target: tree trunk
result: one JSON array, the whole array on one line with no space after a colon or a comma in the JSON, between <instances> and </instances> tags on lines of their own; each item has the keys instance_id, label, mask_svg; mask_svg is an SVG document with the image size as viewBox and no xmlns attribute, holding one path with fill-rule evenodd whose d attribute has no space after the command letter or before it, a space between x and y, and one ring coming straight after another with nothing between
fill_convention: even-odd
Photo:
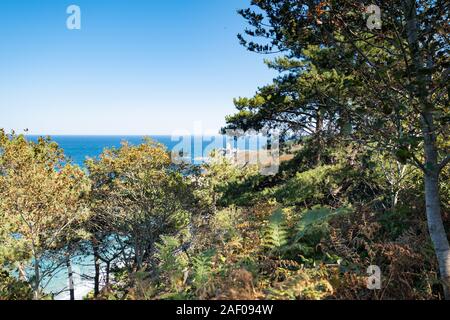
<instances>
[{"instance_id":1,"label":"tree trunk","mask_svg":"<svg viewBox=\"0 0 450 320\"><path fill-rule=\"evenodd\" d=\"M98 249L98 244L94 241L92 242L93 247L94 263L95 272L94 277L94 297L96 297L99 295L100 291L100 284L99 286L100 278L100 261Z\"/></svg>"},{"instance_id":2,"label":"tree trunk","mask_svg":"<svg viewBox=\"0 0 450 320\"><path fill-rule=\"evenodd\" d=\"M141 252L139 251L136 255L136 259L135 257L136 263L136 271L140 271L142 269L143 265L143 257Z\"/></svg>"},{"instance_id":3,"label":"tree trunk","mask_svg":"<svg viewBox=\"0 0 450 320\"><path fill-rule=\"evenodd\" d=\"M26 282L28 281L28 278L27 278L23 263L19 263L18 269L19 273L19 280Z\"/></svg>"},{"instance_id":4,"label":"tree trunk","mask_svg":"<svg viewBox=\"0 0 450 320\"><path fill-rule=\"evenodd\" d=\"M112 262L108 261L106 264L106 275L105 286L107 287L109 286L110 272L110 263Z\"/></svg>"},{"instance_id":5,"label":"tree trunk","mask_svg":"<svg viewBox=\"0 0 450 320\"><path fill-rule=\"evenodd\" d=\"M323 149L322 145L322 141L323 121L323 117L320 108L318 108L316 116L316 123L315 134L317 142L316 155L316 165L320 165L321 164L321 160L322 150Z\"/></svg>"},{"instance_id":6,"label":"tree trunk","mask_svg":"<svg viewBox=\"0 0 450 320\"><path fill-rule=\"evenodd\" d=\"M73 273L71 264L70 259L70 257L68 257L66 262L68 274L68 281L70 297L70 300L75 300L74 284L73 279Z\"/></svg>"},{"instance_id":7,"label":"tree trunk","mask_svg":"<svg viewBox=\"0 0 450 320\"><path fill-rule=\"evenodd\" d=\"M425 187L426 207L426 211L429 231L434 247L439 266L440 274L446 300L450 300L450 249L449 244L444 227L441 214L439 195L439 183L437 174L425 174Z\"/></svg>"},{"instance_id":8,"label":"tree trunk","mask_svg":"<svg viewBox=\"0 0 450 320\"><path fill-rule=\"evenodd\" d=\"M436 139L433 128L433 117L431 113L426 113L423 120L424 133L425 165L425 177L424 175L425 187L426 211L429 232L433 243L436 255L438 261L441 279L444 291L445 299L450 300L450 248L443 222L441 212L439 192L439 171L436 144Z\"/></svg>"},{"instance_id":9,"label":"tree trunk","mask_svg":"<svg viewBox=\"0 0 450 320\"><path fill-rule=\"evenodd\" d=\"M352 130L351 121L349 113L345 108L343 108L337 112L339 112L339 118L337 121L339 133L340 136L346 138L351 134Z\"/></svg>"},{"instance_id":10,"label":"tree trunk","mask_svg":"<svg viewBox=\"0 0 450 320\"><path fill-rule=\"evenodd\" d=\"M406 29L409 47L416 84L413 92L420 102L422 110L421 115L422 119L422 131L424 142L425 165L423 169L424 173L425 190L426 210L427 220L430 236L434 246L435 252L439 266L441 280L444 291L445 299L450 300L450 249L441 214L439 194L439 177L440 169L438 163L438 156L436 142L436 135L433 114L434 109L432 104L429 99L429 94L431 77L426 77L422 71L425 66L423 57L420 51L420 45L418 32L417 9L415 0L409 0L404 2L404 13L406 21ZM432 68L432 63L430 53L427 53L428 57L426 60L428 69Z\"/></svg>"},{"instance_id":11,"label":"tree trunk","mask_svg":"<svg viewBox=\"0 0 450 320\"><path fill-rule=\"evenodd\" d=\"M40 274L39 264L40 262L39 258L36 254L34 257L35 261L34 268L35 273L34 286L34 300L39 300L40 298L40 281L41 283Z\"/></svg>"}]
</instances>

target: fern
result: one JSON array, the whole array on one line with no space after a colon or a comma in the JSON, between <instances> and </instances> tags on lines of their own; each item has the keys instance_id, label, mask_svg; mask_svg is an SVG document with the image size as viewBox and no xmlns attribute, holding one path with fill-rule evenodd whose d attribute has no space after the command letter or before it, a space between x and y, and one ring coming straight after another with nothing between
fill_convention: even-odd
<instances>
[{"instance_id":1,"label":"fern","mask_svg":"<svg viewBox=\"0 0 450 320\"><path fill-rule=\"evenodd\" d=\"M172 290L177 291L181 290L183 283L184 273L188 265L187 257L183 253L177 252L180 246L180 242L177 238L169 236L161 236L161 242L156 244L157 252L156 257L159 261L158 266L158 270L160 274L160 278L165 282L166 287L168 287Z\"/></svg>"},{"instance_id":2,"label":"fern","mask_svg":"<svg viewBox=\"0 0 450 320\"><path fill-rule=\"evenodd\" d=\"M291 178L284 184L271 190L272 196L285 205L297 205L307 203L312 204L323 203L325 199L330 192L330 190L338 190L342 182L342 178L339 174L343 167L339 165L324 165L302 172L298 172L295 176Z\"/></svg>"},{"instance_id":3,"label":"fern","mask_svg":"<svg viewBox=\"0 0 450 320\"><path fill-rule=\"evenodd\" d=\"M192 277L192 283L195 288L199 289L206 284L209 280L211 275L212 269L212 259L215 254L215 250L208 250L192 258L192 268L193 272Z\"/></svg>"},{"instance_id":4,"label":"fern","mask_svg":"<svg viewBox=\"0 0 450 320\"><path fill-rule=\"evenodd\" d=\"M348 212L348 208L344 208L335 210L325 207L317 206L310 210L304 211L301 216L289 239L287 239L287 232L283 232L286 237L284 241L283 245L278 252L291 259L299 259L305 264L314 265L317 258L317 246L327 234L329 230L329 221L334 216Z\"/></svg>"},{"instance_id":5,"label":"fern","mask_svg":"<svg viewBox=\"0 0 450 320\"><path fill-rule=\"evenodd\" d=\"M263 240L263 246L270 251L279 253L283 250L281 249L288 244L288 232L284 215L282 209L278 209L272 214L266 227L264 231Z\"/></svg>"},{"instance_id":6,"label":"fern","mask_svg":"<svg viewBox=\"0 0 450 320\"><path fill-rule=\"evenodd\" d=\"M299 221L297 227L297 233L294 241L298 241L304 238L318 233L323 234L327 232L329 227L329 222L332 217L343 214L348 213L350 209L346 208L332 209L327 207L317 206L308 211L303 212L302 216Z\"/></svg>"}]
</instances>

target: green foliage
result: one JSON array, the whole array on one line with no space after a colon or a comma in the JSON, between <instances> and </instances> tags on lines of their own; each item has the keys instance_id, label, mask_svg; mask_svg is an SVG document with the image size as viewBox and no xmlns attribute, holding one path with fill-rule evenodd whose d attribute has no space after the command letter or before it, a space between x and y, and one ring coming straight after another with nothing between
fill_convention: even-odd
<instances>
[{"instance_id":1,"label":"green foliage","mask_svg":"<svg viewBox=\"0 0 450 320\"><path fill-rule=\"evenodd\" d=\"M219 235L222 241L230 240L238 234L236 225L239 221L241 212L236 207L232 206L219 211L213 216L211 222L214 232Z\"/></svg>"},{"instance_id":2,"label":"green foliage","mask_svg":"<svg viewBox=\"0 0 450 320\"><path fill-rule=\"evenodd\" d=\"M210 156L209 161L202 166L203 173L198 177L199 181L197 190L195 192L196 197L199 199L200 204L207 208L205 211L215 213L218 205L225 205L229 204L226 194L229 190L234 188L238 185L257 174L257 166L246 166L244 167L234 164L228 159L217 152L213 151Z\"/></svg>"},{"instance_id":3,"label":"green foliage","mask_svg":"<svg viewBox=\"0 0 450 320\"><path fill-rule=\"evenodd\" d=\"M316 244L329 230L329 221L333 218L337 216L344 215L352 211L348 208L341 208L334 210L327 207L316 206L309 210L306 210L302 213L296 229L297 233L295 237L296 242L301 240L312 236L312 237L316 238Z\"/></svg>"},{"instance_id":4,"label":"green foliage","mask_svg":"<svg viewBox=\"0 0 450 320\"><path fill-rule=\"evenodd\" d=\"M33 295L33 291L29 284L24 281L18 280L10 275L5 271L0 269L0 300L28 300L32 299Z\"/></svg>"},{"instance_id":5,"label":"green foliage","mask_svg":"<svg viewBox=\"0 0 450 320\"><path fill-rule=\"evenodd\" d=\"M250 50L263 53L279 50L286 54L265 63L280 74L273 82L259 88L254 96L235 99L236 113L226 118L228 129L279 129L283 145L296 150L292 160L282 163L279 174L269 177L261 176L253 166L239 167L217 153L211 154L211 161L189 174L172 164L166 148L149 140L136 147L125 143L121 147L105 150L100 158L87 160L91 190L84 172L68 163L61 149L48 138L31 144L22 136L0 134L0 265L9 271L33 261L38 264L44 254L65 250L88 236L105 252L111 236L119 244L110 250L121 266L103 296L108 299L179 299L183 298L268 299L368 299L389 298L422 299L440 297L439 268L433 255L429 234L441 230L436 245L445 244L445 228L426 227L424 210L439 222L438 210L430 213L431 204L424 205L423 176L440 181L440 195L436 188L427 190L432 199L441 197L444 227L449 225L449 169L438 163L448 155L448 48L447 29L448 11L442 1L379 1L383 14L383 31L368 28L361 14L364 4L346 0L332 2L255 0L252 8L239 12L251 24L245 35L251 38L266 38L261 44L239 35L240 42ZM0 273L0 299L30 298L30 286L6 273ZM382 292L367 291L365 270L369 264L378 264L389 277ZM29 277L37 283L34 290L39 298L39 274ZM84 210L87 192L90 211Z\"/></svg>"},{"instance_id":6,"label":"green foliage","mask_svg":"<svg viewBox=\"0 0 450 320\"><path fill-rule=\"evenodd\" d=\"M0 129L0 205L0 222L6 222L3 226L9 228L0 232L0 237L5 237L5 244L0 251L0 262L4 255L16 255L16 259L31 257L34 259L17 261L26 264L32 263L37 268L32 268L34 285L34 293L36 298L40 298L43 284L42 274L45 270L45 264L40 263L43 256L49 253L60 250L71 241L79 237L81 224L89 218L90 213L87 207L86 195L90 190L89 182L85 174L79 167L71 165L64 155L62 149L48 138L39 138L37 142L28 141L23 135L7 135Z\"/></svg>"},{"instance_id":7,"label":"green foliage","mask_svg":"<svg viewBox=\"0 0 450 320\"><path fill-rule=\"evenodd\" d=\"M282 209L277 209L270 217L267 225L263 233L263 246L271 252L274 253L279 253L288 242L288 232L285 217Z\"/></svg>"},{"instance_id":8,"label":"green foliage","mask_svg":"<svg viewBox=\"0 0 450 320\"><path fill-rule=\"evenodd\" d=\"M342 182L343 177L340 175L342 171L342 166L338 165L327 165L323 166L320 166L313 169L297 173L296 176L288 180L285 184L278 188L274 188L273 195L278 201L286 205L293 205L309 203L314 204L323 203L330 194L339 189Z\"/></svg>"},{"instance_id":9,"label":"green foliage","mask_svg":"<svg viewBox=\"0 0 450 320\"><path fill-rule=\"evenodd\" d=\"M278 209L271 215L267 224L263 231L263 246L269 253L282 258L282 257L296 260L300 258L300 262L313 264L316 259L326 259L321 253L316 250L316 245L328 237L330 226L330 221L337 216L341 217L352 211L347 208L342 208L334 210L328 207L316 206L313 208L302 212L293 227L289 227L285 212L281 209Z\"/></svg>"},{"instance_id":10,"label":"green foliage","mask_svg":"<svg viewBox=\"0 0 450 320\"><path fill-rule=\"evenodd\" d=\"M156 244L157 252L155 256L159 262L158 265L159 277L161 281L166 281L166 287L167 287L176 292L181 292L185 281L185 275L187 271L188 261L187 255L180 250L180 242L177 238L169 236L161 236L161 242Z\"/></svg>"},{"instance_id":11,"label":"green foliage","mask_svg":"<svg viewBox=\"0 0 450 320\"><path fill-rule=\"evenodd\" d=\"M97 159L91 159L86 162L89 171L93 186L91 194L92 209L95 213L95 220L105 225L104 229L124 239L123 245L134 254L134 262L126 261L127 265L140 269L146 266L145 257L162 235L168 235L180 232L186 234L186 228L189 223L193 206L193 192L187 177L182 174L178 167L172 165L168 152L163 146L150 140L146 140L136 147L124 142L119 149L108 149Z\"/></svg>"},{"instance_id":12,"label":"green foliage","mask_svg":"<svg viewBox=\"0 0 450 320\"><path fill-rule=\"evenodd\" d=\"M268 299L284 300L320 300L325 299L333 293L333 288L331 284L328 280L329 276L328 272L322 268L312 268L310 269L306 269L294 271L281 270L284 273L285 279L269 290Z\"/></svg>"},{"instance_id":13,"label":"green foliage","mask_svg":"<svg viewBox=\"0 0 450 320\"><path fill-rule=\"evenodd\" d=\"M382 15L382 28L366 27L367 16L361 15L367 4L353 1L289 1L265 0L252 2L250 8L238 11L249 23L244 35L239 35L240 42L249 50L261 53L284 52L285 56L269 64L281 74L274 82L260 89L254 98L237 100L236 107L239 113L227 119L229 126L236 127L243 125L278 128L286 133L299 132L313 137L321 145L323 135L333 135L343 141L353 140L377 152L390 154L390 158L399 164L400 174L387 174L389 189L384 191L378 180L374 185L365 179L375 176L366 168L362 168L358 184L347 181L346 200L334 191L324 193L321 187L309 194L308 189L302 191L298 200L293 187L281 193L277 200L285 196L299 206L303 194L316 197L317 202L305 203L306 207L324 203L324 196L331 195L344 203L363 203L378 209L391 210L398 206L399 194L406 191L402 166L412 165L420 169L425 181L426 204L421 207L427 213L429 228L442 274L450 274L448 259L441 253L448 251L448 234L446 228L447 212L442 212L440 207L447 208L447 198L441 205L438 181L449 158L449 124L448 56L449 50L446 22L448 18L448 6L442 1L380 1L376 3ZM442 281L446 298L450 299L450 278L443 276Z\"/></svg>"},{"instance_id":14,"label":"green foliage","mask_svg":"<svg viewBox=\"0 0 450 320\"><path fill-rule=\"evenodd\" d=\"M201 288L206 285L211 278L212 274L211 274L213 266L213 258L216 253L214 249L210 249L197 255L192 257L191 261L192 265L192 272L191 279L193 287L197 290L203 289Z\"/></svg>"}]
</instances>

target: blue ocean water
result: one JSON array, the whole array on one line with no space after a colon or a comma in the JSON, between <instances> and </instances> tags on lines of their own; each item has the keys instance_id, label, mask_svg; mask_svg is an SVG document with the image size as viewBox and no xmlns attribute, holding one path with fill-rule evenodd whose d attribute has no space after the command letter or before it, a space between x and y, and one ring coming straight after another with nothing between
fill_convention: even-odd
<instances>
[{"instance_id":1,"label":"blue ocean water","mask_svg":"<svg viewBox=\"0 0 450 320\"><path fill-rule=\"evenodd\" d=\"M102 153L105 148L120 147L121 143L125 141L133 145L137 145L143 142L146 137L164 145L170 152L174 151L179 155L179 151L183 151L183 156L192 163L197 164L201 163L208 157L212 150L225 148L228 146L242 150L256 150L265 146L267 142L267 138L259 137L255 140L254 138L243 137L235 140L233 137L223 135L209 136L190 136L174 137L167 135L133 136L82 136L56 135L51 137L64 151L65 155L71 159L73 163L82 167L86 159L97 157ZM35 142L39 136L29 135L26 138Z\"/></svg>"},{"instance_id":2,"label":"blue ocean water","mask_svg":"<svg viewBox=\"0 0 450 320\"><path fill-rule=\"evenodd\" d=\"M67 156L76 164L83 166L85 160L89 157L96 157L100 155L105 148L119 147L124 140L133 145L141 144L146 137L164 145L169 151L182 149L191 159L195 163L201 162L203 158L207 157L213 149L225 148L229 137L219 135L211 137L190 136L182 137L174 137L167 135L135 136L80 136L56 135L51 137L64 151ZM37 140L39 136L30 135L26 137L33 141Z\"/></svg>"}]
</instances>

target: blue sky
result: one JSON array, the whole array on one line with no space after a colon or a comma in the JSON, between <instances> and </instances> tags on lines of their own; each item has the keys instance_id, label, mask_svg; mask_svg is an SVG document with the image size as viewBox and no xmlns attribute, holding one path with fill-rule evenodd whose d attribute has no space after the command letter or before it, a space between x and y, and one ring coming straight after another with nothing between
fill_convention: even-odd
<instances>
[{"instance_id":1,"label":"blue sky","mask_svg":"<svg viewBox=\"0 0 450 320\"><path fill-rule=\"evenodd\" d=\"M0 128L19 131L28 128L31 134L170 134L175 130L193 130L195 123L200 121L204 130L218 130L224 123L224 116L234 112L232 98L240 96L252 96L258 87L269 82L276 75L263 64L264 57L247 51L238 42L236 34L243 31L247 24L235 11L249 5L246 0L0 0ZM82 30L68 30L66 26L66 8L73 3L81 8Z\"/></svg>"}]
</instances>

